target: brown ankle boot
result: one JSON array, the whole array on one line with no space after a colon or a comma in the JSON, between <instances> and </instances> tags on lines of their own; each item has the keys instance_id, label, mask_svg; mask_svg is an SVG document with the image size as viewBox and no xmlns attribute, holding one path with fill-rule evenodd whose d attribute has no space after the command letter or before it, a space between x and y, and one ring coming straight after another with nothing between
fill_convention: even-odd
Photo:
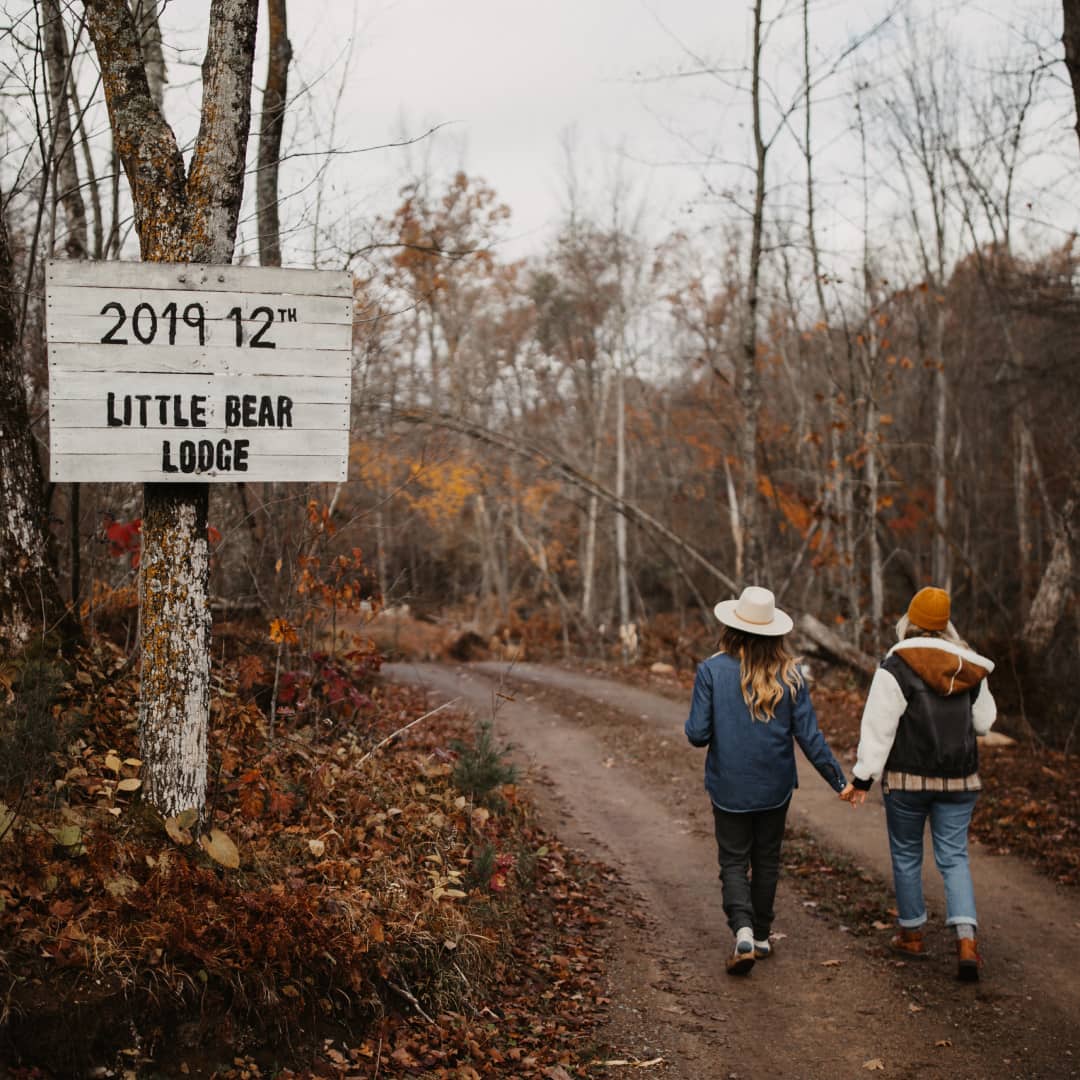
<instances>
[{"instance_id":1,"label":"brown ankle boot","mask_svg":"<svg viewBox=\"0 0 1080 1080\"><path fill-rule=\"evenodd\" d=\"M957 977L962 981L977 981L979 977L979 970L982 964L981 958L978 952L976 938L963 938L957 941L958 966Z\"/></svg>"},{"instance_id":2,"label":"brown ankle boot","mask_svg":"<svg viewBox=\"0 0 1080 1080\"><path fill-rule=\"evenodd\" d=\"M899 932L890 939L890 947L892 951L907 958L922 959L926 957L926 952L922 928L913 929L901 928Z\"/></svg>"}]
</instances>

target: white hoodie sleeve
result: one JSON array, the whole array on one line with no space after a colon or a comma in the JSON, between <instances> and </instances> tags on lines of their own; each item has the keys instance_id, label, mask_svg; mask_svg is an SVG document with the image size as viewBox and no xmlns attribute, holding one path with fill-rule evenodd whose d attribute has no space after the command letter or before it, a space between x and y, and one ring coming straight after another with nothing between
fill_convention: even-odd
<instances>
[{"instance_id":1,"label":"white hoodie sleeve","mask_svg":"<svg viewBox=\"0 0 1080 1080\"><path fill-rule=\"evenodd\" d=\"M856 763L853 769L853 776L863 781L880 778L893 744L900 719L907 707L906 699L895 677L884 668L879 668L874 675L863 712Z\"/></svg>"},{"instance_id":2,"label":"white hoodie sleeve","mask_svg":"<svg viewBox=\"0 0 1080 1080\"><path fill-rule=\"evenodd\" d=\"M996 704L988 686L988 682L984 679L980 686L972 708L972 723L977 735L984 735L989 732L996 719L997 713Z\"/></svg>"}]
</instances>

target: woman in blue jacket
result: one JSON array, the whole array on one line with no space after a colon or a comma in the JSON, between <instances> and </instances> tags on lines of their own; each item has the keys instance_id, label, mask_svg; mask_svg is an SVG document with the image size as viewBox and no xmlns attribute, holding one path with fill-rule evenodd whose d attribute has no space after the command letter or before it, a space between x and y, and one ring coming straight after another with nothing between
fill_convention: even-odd
<instances>
[{"instance_id":1,"label":"woman in blue jacket","mask_svg":"<svg viewBox=\"0 0 1080 1080\"><path fill-rule=\"evenodd\" d=\"M794 749L796 740L813 765L837 793L845 789L844 773L820 732L808 689L784 638L792 628L792 618L775 607L775 598L770 590L750 585L737 599L718 603L713 612L724 627L716 654L698 666L685 732L692 746L707 747L704 785L712 803L725 915L736 941L726 967L730 974L745 974L772 950L769 941L787 811L794 788L798 786Z\"/></svg>"}]
</instances>

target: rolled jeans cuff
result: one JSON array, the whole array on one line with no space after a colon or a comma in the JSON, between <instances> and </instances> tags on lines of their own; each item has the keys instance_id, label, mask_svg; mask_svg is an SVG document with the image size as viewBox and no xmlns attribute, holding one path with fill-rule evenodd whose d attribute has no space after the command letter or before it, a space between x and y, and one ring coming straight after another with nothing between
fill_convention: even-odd
<instances>
[{"instance_id":1,"label":"rolled jeans cuff","mask_svg":"<svg viewBox=\"0 0 1080 1080\"><path fill-rule=\"evenodd\" d=\"M907 919L897 918L897 925L904 929L916 929L923 926L927 921L928 917L925 910L921 915L911 919Z\"/></svg>"},{"instance_id":2,"label":"rolled jeans cuff","mask_svg":"<svg viewBox=\"0 0 1080 1080\"><path fill-rule=\"evenodd\" d=\"M977 921L974 917L964 916L954 916L946 919L946 926L970 925L977 928Z\"/></svg>"}]
</instances>

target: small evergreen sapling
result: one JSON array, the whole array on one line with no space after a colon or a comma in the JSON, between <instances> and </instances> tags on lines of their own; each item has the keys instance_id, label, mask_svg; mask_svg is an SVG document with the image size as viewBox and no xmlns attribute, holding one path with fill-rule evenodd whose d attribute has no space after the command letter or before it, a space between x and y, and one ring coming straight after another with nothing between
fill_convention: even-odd
<instances>
[{"instance_id":1,"label":"small evergreen sapling","mask_svg":"<svg viewBox=\"0 0 1080 1080\"><path fill-rule=\"evenodd\" d=\"M515 783L517 775L516 767L504 760L510 746L496 746L491 721L479 721L475 739L471 746L455 739L450 747L459 755L452 774L453 783L457 788L480 804L494 808L503 803L498 791L504 784Z\"/></svg>"}]
</instances>

